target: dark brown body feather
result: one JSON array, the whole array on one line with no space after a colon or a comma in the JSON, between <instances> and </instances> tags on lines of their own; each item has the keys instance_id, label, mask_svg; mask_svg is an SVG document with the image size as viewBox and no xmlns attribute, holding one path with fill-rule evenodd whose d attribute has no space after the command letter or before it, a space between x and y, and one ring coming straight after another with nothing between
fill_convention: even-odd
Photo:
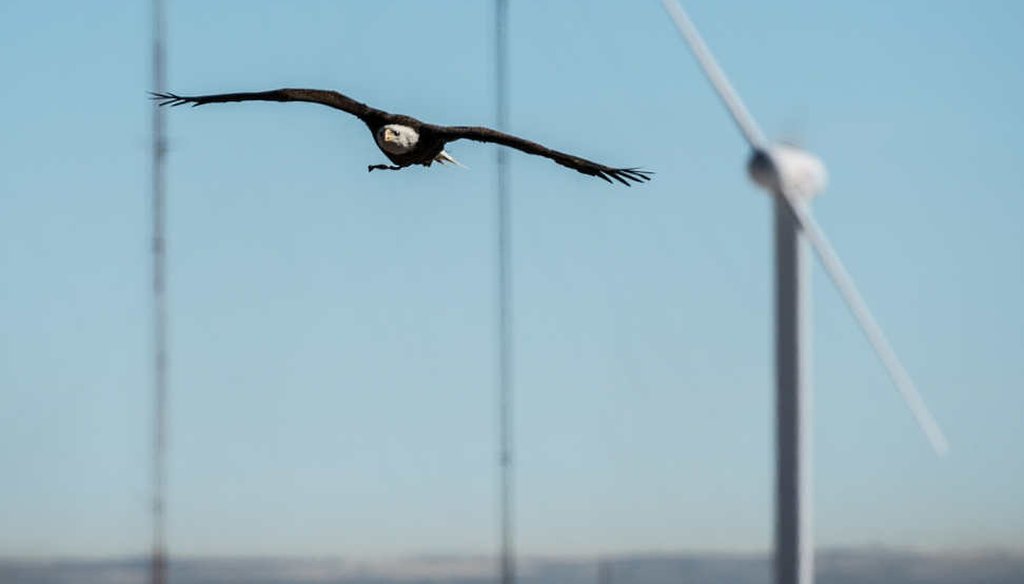
<instances>
[{"instance_id":1,"label":"dark brown body feather","mask_svg":"<svg viewBox=\"0 0 1024 584\"><path fill-rule=\"evenodd\" d=\"M405 154L396 155L381 151L395 164L402 167L418 164L429 165L441 152L447 143L462 139L493 143L517 149L530 154L546 157L559 164L587 175L598 177L610 183L613 179L628 186L632 183L649 181L651 172L632 168L613 168L576 156L551 149L531 141L485 127L473 126L443 126L428 124L409 116L392 114L369 106L334 91L286 88L270 91L220 94L197 96L180 96L170 93L152 94L153 99L161 105L177 106L187 104L195 106L213 103L238 102L243 101L308 102L326 105L358 117L366 124L375 137L380 128L388 124L399 124L413 128L419 135L419 140L413 150Z\"/></svg>"}]
</instances>

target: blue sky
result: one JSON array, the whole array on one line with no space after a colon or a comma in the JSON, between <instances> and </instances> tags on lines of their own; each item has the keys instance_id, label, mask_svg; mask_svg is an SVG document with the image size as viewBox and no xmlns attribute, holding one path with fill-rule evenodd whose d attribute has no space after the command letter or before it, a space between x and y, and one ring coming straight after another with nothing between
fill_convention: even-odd
<instances>
[{"instance_id":1,"label":"blue sky","mask_svg":"<svg viewBox=\"0 0 1024 584\"><path fill-rule=\"evenodd\" d=\"M437 168L367 174L365 165L385 161L359 121L315 105L249 103L169 111L169 229L171 345L169 528L171 550L183 554L387 555L427 552L491 552L497 537L494 148L465 142L449 150L472 170ZM764 550L771 544L770 202L744 178L745 147L657 2L514 2L510 11L511 131L611 165L644 166L659 174L642 188L616 188L524 154L512 154L518 537L523 552L552 554L655 550ZM1024 6L1013 2L919 2L890 3L687 3L693 17L766 133L805 144L826 160L832 181L814 209L950 439L950 456L935 458L844 305L817 266L813 278L816 542L823 546L873 544L925 548L1024 548L1024 306L1024 178L1021 174ZM0 323L0 556L137 554L148 547L150 380L148 11L142 2L74 3L9 0L0 5L0 105ZM300 86L337 89L373 105L440 123L489 125L493 120L492 7L488 2L205 2L169 1L169 88L183 95Z\"/></svg>"}]
</instances>

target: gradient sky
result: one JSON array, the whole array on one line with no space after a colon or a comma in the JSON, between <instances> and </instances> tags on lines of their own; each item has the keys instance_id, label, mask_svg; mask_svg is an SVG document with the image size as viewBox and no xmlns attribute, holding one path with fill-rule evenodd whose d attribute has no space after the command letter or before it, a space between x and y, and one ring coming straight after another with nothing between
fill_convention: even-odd
<instances>
[{"instance_id":1,"label":"gradient sky","mask_svg":"<svg viewBox=\"0 0 1024 584\"><path fill-rule=\"evenodd\" d=\"M460 142L448 150L472 169L438 168L367 174L366 165L385 161L358 120L316 105L250 103L168 111L171 356L169 531L171 552L182 554L386 555L425 552L491 552L497 543L494 147ZM746 148L656 0L511 3L511 131L599 161L656 170L656 180L639 188L614 187L524 154L512 154L518 541L525 553L591 553L645 550L765 550L770 544L772 455L770 201L745 178ZM1024 3L913 2L688 2L693 17L766 133L813 148L830 166L831 187L815 204L816 212L951 441L949 457L934 456L843 303L817 266L813 275L816 542L822 546L874 544L926 548L1024 547L1024 178L1022 174ZM149 16L145 2L4 1L0 6L0 274L0 556L136 554L147 549L151 407L149 209ZM169 88L184 95L298 86L333 88L380 107L441 123L493 123L492 10L490 2L169 1Z\"/></svg>"}]
</instances>

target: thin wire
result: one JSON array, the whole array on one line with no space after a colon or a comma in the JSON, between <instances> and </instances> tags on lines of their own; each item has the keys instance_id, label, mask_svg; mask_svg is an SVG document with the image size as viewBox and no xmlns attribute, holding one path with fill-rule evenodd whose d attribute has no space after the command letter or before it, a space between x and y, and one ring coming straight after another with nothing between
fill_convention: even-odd
<instances>
[{"instance_id":1,"label":"thin wire","mask_svg":"<svg viewBox=\"0 0 1024 584\"><path fill-rule=\"evenodd\" d=\"M729 111L734 121L752 148L763 151L767 144L764 135L721 69L692 22L676 0L662 0L664 6L699 62L706 76Z\"/></svg>"},{"instance_id":2,"label":"thin wire","mask_svg":"<svg viewBox=\"0 0 1024 584\"><path fill-rule=\"evenodd\" d=\"M512 419L512 340L510 228L511 224L508 185L507 150L499 147L496 151L497 159L497 221L498 301L499 451L500 481L500 533L501 549L500 570L501 584L515 584L515 553L513 535L513 442ZM507 33L506 22L508 10L507 0L495 0L495 44L496 122L498 131L506 131L508 123L508 110Z\"/></svg>"},{"instance_id":3,"label":"thin wire","mask_svg":"<svg viewBox=\"0 0 1024 584\"><path fill-rule=\"evenodd\" d=\"M166 469L167 335L165 232L165 169L166 143L164 110L153 101L152 118L152 221L154 352L154 414L152 508L153 522L151 568L151 584L162 584L166 582L167 561L166 555L165 506ZM164 38L164 0L152 0L152 55L153 91L160 93L165 91L166 82Z\"/></svg>"}]
</instances>

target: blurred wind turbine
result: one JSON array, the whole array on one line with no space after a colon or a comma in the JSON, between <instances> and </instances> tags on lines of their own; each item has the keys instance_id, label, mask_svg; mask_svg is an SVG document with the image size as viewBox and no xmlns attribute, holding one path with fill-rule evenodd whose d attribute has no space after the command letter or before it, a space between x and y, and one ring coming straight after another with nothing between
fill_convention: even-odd
<instances>
[{"instance_id":1,"label":"blurred wind turbine","mask_svg":"<svg viewBox=\"0 0 1024 584\"><path fill-rule=\"evenodd\" d=\"M806 251L798 235L806 236L826 271L859 323L916 420L937 454L944 455L949 447L946 439L868 308L833 248L811 214L808 201L825 189L827 174L823 163L814 155L790 145L769 144L713 57L693 24L676 0L661 1L752 150L747 169L754 182L774 195L776 285L775 290L776 331L776 507L774 567L776 584L809 584L813 582L813 545L811 513L810 430L810 383L806 369L807 311Z\"/></svg>"}]
</instances>

